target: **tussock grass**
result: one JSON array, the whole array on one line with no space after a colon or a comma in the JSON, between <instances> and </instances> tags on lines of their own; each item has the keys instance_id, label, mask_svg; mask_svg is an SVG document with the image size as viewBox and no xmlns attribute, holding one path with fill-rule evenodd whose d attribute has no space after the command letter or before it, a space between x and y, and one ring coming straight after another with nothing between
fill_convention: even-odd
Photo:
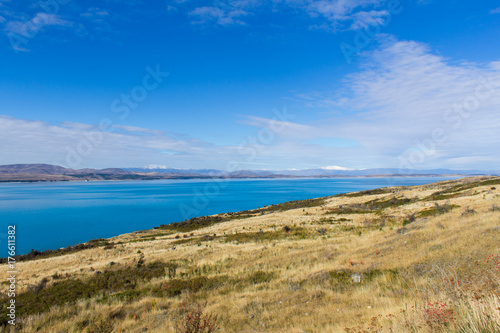
<instances>
[{"instance_id":1,"label":"tussock grass","mask_svg":"<svg viewBox=\"0 0 500 333\"><path fill-rule=\"evenodd\" d=\"M210 217L192 226L134 233L109 240L117 245L107 250L97 246L61 256L18 262L22 276L19 286L19 332L47 331L76 332L132 332L136 331L175 332L196 311L215 316L219 332L500 332L500 272L499 267L500 219L497 208L500 202L499 178L478 177L421 186L380 189L239 213L218 215L221 219Z\"/></svg>"}]
</instances>

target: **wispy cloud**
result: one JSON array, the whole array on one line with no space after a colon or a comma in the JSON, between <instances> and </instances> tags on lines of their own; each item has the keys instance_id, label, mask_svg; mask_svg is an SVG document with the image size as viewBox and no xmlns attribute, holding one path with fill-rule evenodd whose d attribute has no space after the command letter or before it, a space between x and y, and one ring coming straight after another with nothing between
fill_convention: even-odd
<instances>
[{"instance_id":1,"label":"wispy cloud","mask_svg":"<svg viewBox=\"0 0 500 333\"><path fill-rule=\"evenodd\" d=\"M386 10L377 11L375 10L371 11L362 11L355 13L349 17L353 22L350 28L352 30L365 29L371 26L376 26L385 24L385 18L391 14Z\"/></svg>"},{"instance_id":2,"label":"wispy cloud","mask_svg":"<svg viewBox=\"0 0 500 333\"><path fill-rule=\"evenodd\" d=\"M73 22L66 19L54 13L41 12L37 12L33 14L29 14L0 7L0 13L4 16L0 16L0 23L4 27L0 30L5 33L14 50L24 52L29 51L27 45L30 40L46 29L51 28L67 29L76 26Z\"/></svg>"},{"instance_id":3,"label":"wispy cloud","mask_svg":"<svg viewBox=\"0 0 500 333\"><path fill-rule=\"evenodd\" d=\"M88 8L87 11L81 14L79 14L83 17L97 19L101 19L104 17L109 16L109 12L106 10L96 7L90 7L92 8Z\"/></svg>"},{"instance_id":4,"label":"wispy cloud","mask_svg":"<svg viewBox=\"0 0 500 333\"><path fill-rule=\"evenodd\" d=\"M244 22L238 18L249 14L247 12L241 9L236 9L226 10L221 8L213 7L199 7L188 13L195 18L192 23L201 24L211 21L215 21L217 24L221 25L244 24Z\"/></svg>"},{"instance_id":5,"label":"wispy cloud","mask_svg":"<svg viewBox=\"0 0 500 333\"><path fill-rule=\"evenodd\" d=\"M348 109L351 113L351 117L344 117L340 114L322 122L317 131L328 128L342 137L356 140L364 147L376 154L384 166L389 162L395 166L401 156L405 156L416 150L420 150L425 155L417 167L441 166L456 167L469 167L480 166L475 162L488 160L491 166L500 162L500 156L495 153L497 144L500 140L498 110L500 103L500 67L497 62L482 64L454 61L433 53L427 45L411 41L399 41L389 38L375 51L366 53L361 71L346 77L344 90L331 92L330 96L308 95L306 101L311 107L324 106L338 114L339 109ZM438 130L445 138L439 142L433 139L433 134Z\"/></svg>"},{"instance_id":6,"label":"wispy cloud","mask_svg":"<svg viewBox=\"0 0 500 333\"><path fill-rule=\"evenodd\" d=\"M269 13L280 8L291 8L297 11L305 13L315 21L311 25L317 28L321 28L335 31L348 29L355 30L364 28L371 26L382 25L385 21L385 17L389 15L388 11L378 9L386 0L289 0L282 1L278 0L250 0L220 1L216 0L210 6L204 5L190 10L189 15L194 18L193 23L200 24L212 22L222 25L246 24L244 18L260 11Z\"/></svg>"},{"instance_id":7,"label":"wispy cloud","mask_svg":"<svg viewBox=\"0 0 500 333\"><path fill-rule=\"evenodd\" d=\"M33 18L25 22L19 21L11 21L6 24L5 31L18 34L22 36L30 38L41 30L42 30L46 27L52 26L61 27L67 27L72 26L72 23L68 21L63 19L57 15L41 12L36 14Z\"/></svg>"},{"instance_id":8,"label":"wispy cloud","mask_svg":"<svg viewBox=\"0 0 500 333\"><path fill-rule=\"evenodd\" d=\"M209 23L213 22L219 25L225 26L232 25L243 25L246 23L241 19L244 17L252 14L254 9L258 8L261 3L256 0L246 0L224 1L216 0L211 5L196 7L189 12L189 15L192 19L192 23L199 24Z\"/></svg>"},{"instance_id":9,"label":"wispy cloud","mask_svg":"<svg viewBox=\"0 0 500 333\"><path fill-rule=\"evenodd\" d=\"M304 9L313 17L319 16L325 18L335 27L339 27L339 25L345 25L350 23L349 28L353 30L384 24L384 17L390 14L385 10L364 10L367 8L372 8L377 7L385 2L385 0L327 0L315 1L311 0L299 5L298 7Z\"/></svg>"},{"instance_id":10,"label":"wispy cloud","mask_svg":"<svg viewBox=\"0 0 500 333\"><path fill-rule=\"evenodd\" d=\"M271 120L260 118L249 118L247 124L251 126L266 128L286 128L270 143L262 144L257 150L257 155L250 160L245 150L245 142L237 146L218 146L181 134L131 126L116 125L103 132L93 125L73 122L64 122L55 125L41 121L25 120L7 116L0 116L0 139L3 143L0 158L0 164L23 163L46 163L78 168L89 167L120 167L159 164L171 167L210 168L225 169L227 161L236 161L241 168L249 169L262 168L284 169L292 165L302 168L316 167L327 164L334 165L341 163L348 165L362 165L359 156L369 156L369 152L362 152L346 149L340 154L341 149L310 143L306 140L297 140L297 136L308 138L318 137L313 132L316 128L305 125L279 121L271 125ZM254 149L253 143L247 148Z\"/></svg>"},{"instance_id":11,"label":"wispy cloud","mask_svg":"<svg viewBox=\"0 0 500 333\"><path fill-rule=\"evenodd\" d=\"M318 136L315 133L316 129L312 126L285 121L281 121L277 120L253 116L246 116L240 123L261 128L278 128L283 129L277 133L275 133L281 137L288 138L313 138Z\"/></svg>"},{"instance_id":12,"label":"wispy cloud","mask_svg":"<svg viewBox=\"0 0 500 333\"><path fill-rule=\"evenodd\" d=\"M490 14L500 14L500 7L495 9L494 9L490 11Z\"/></svg>"},{"instance_id":13,"label":"wispy cloud","mask_svg":"<svg viewBox=\"0 0 500 333\"><path fill-rule=\"evenodd\" d=\"M208 143L185 136L181 137L172 133L161 131L128 126L115 126L103 132L95 126L88 124L65 122L58 124L50 124L46 122L25 120L7 116L0 116L0 141L2 141L2 156L0 164L37 162L52 163L69 166L77 159L76 154L82 160L77 165L81 167L90 166L105 167L115 165L123 166L132 165L140 165L157 162L173 164L161 154L167 151L182 156L174 162L179 164L181 160L203 159L203 156L212 155L216 158L214 146Z\"/></svg>"}]
</instances>

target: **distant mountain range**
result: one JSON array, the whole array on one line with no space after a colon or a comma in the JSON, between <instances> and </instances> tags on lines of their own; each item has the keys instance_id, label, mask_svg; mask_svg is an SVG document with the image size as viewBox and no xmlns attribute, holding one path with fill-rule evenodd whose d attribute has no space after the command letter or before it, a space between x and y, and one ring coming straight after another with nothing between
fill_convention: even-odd
<instances>
[{"instance_id":1,"label":"distant mountain range","mask_svg":"<svg viewBox=\"0 0 500 333\"><path fill-rule=\"evenodd\" d=\"M171 174L183 174L211 176L222 176L226 175L235 176L241 176L246 175L254 177L266 177L279 175L282 176L305 177L342 176L346 177L365 176L396 175L406 176L429 175L435 176L450 175L499 175L500 171L468 170L432 169L424 170L408 169L386 168L378 168L351 170L342 170L322 168L312 169L290 170L245 170L229 173L220 170L210 169L180 169L160 167L155 168L150 166L143 168L126 168L122 170L137 172L153 172Z\"/></svg>"},{"instance_id":2,"label":"distant mountain range","mask_svg":"<svg viewBox=\"0 0 500 333\"><path fill-rule=\"evenodd\" d=\"M199 179L222 178L286 178L309 177L365 177L388 176L429 176L462 175L466 176L479 175L500 175L500 171L462 170L437 169L425 170L401 170L393 168L379 168L359 170L306 169L302 170L242 170L229 173L220 170L210 169L178 169L162 167L126 168L86 169L70 169L55 165L41 164L14 164L14 165L0 165L0 182L32 182L55 181L85 181L108 180L147 180L170 179Z\"/></svg>"},{"instance_id":3,"label":"distant mountain range","mask_svg":"<svg viewBox=\"0 0 500 333\"><path fill-rule=\"evenodd\" d=\"M103 180L110 180L141 179L141 177L132 172L116 168L111 168L99 170L95 169L81 169L77 170L65 168L60 166L44 164L16 164L12 165L0 165L0 182L31 182L54 181L80 181Z\"/></svg>"}]
</instances>

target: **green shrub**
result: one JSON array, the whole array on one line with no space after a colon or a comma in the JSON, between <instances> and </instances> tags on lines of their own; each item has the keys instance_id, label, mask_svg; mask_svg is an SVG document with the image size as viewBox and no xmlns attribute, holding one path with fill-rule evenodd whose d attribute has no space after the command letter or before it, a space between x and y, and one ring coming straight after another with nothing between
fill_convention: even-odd
<instances>
[{"instance_id":1,"label":"green shrub","mask_svg":"<svg viewBox=\"0 0 500 333\"><path fill-rule=\"evenodd\" d=\"M74 279L65 279L48 286L44 282L42 287L40 282L36 288L32 288L25 292L18 294L16 300L16 307L18 312L24 316L48 311L51 307L74 303L78 300L92 297L99 294L107 294L119 291L126 291L120 295L125 298L127 291L133 291L139 281L148 281L157 277L164 276L166 263L155 262L137 267L131 267L106 271L84 280ZM6 304L2 304L2 311L6 312Z\"/></svg>"},{"instance_id":2,"label":"green shrub","mask_svg":"<svg viewBox=\"0 0 500 333\"><path fill-rule=\"evenodd\" d=\"M421 211L415 216L420 217L434 216L441 215L447 213L451 211L455 208L460 207L457 205L451 204L447 202L441 205L439 203L435 203L435 207Z\"/></svg>"},{"instance_id":3,"label":"green shrub","mask_svg":"<svg viewBox=\"0 0 500 333\"><path fill-rule=\"evenodd\" d=\"M352 285L351 272L343 270L339 271L332 271L329 273L330 277L330 282L333 289L337 291L342 291L346 289Z\"/></svg>"},{"instance_id":4,"label":"green shrub","mask_svg":"<svg viewBox=\"0 0 500 333\"><path fill-rule=\"evenodd\" d=\"M247 279L251 284L255 284L266 283L270 282L274 277L274 273L272 272L257 271L249 276Z\"/></svg>"}]
</instances>

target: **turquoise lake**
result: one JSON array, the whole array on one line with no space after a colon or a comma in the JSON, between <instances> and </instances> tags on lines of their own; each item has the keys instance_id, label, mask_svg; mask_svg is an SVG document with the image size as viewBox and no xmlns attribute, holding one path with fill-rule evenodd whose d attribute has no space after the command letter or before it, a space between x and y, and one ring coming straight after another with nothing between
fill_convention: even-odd
<instances>
[{"instance_id":1,"label":"turquoise lake","mask_svg":"<svg viewBox=\"0 0 500 333\"><path fill-rule=\"evenodd\" d=\"M305 199L390 186L420 185L453 178L435 177L409 177L402 178L269 179L249 180L173 180L151 181L98 182L18 183L0 184L0 257L7 257L7 225L16 225L16 240L17 254L26 254L32 249L38 250L56 249L98 238L106 238L129 232L151 228L197 216L251 209L292 200Z\"/></svg>"}]
</instances>

